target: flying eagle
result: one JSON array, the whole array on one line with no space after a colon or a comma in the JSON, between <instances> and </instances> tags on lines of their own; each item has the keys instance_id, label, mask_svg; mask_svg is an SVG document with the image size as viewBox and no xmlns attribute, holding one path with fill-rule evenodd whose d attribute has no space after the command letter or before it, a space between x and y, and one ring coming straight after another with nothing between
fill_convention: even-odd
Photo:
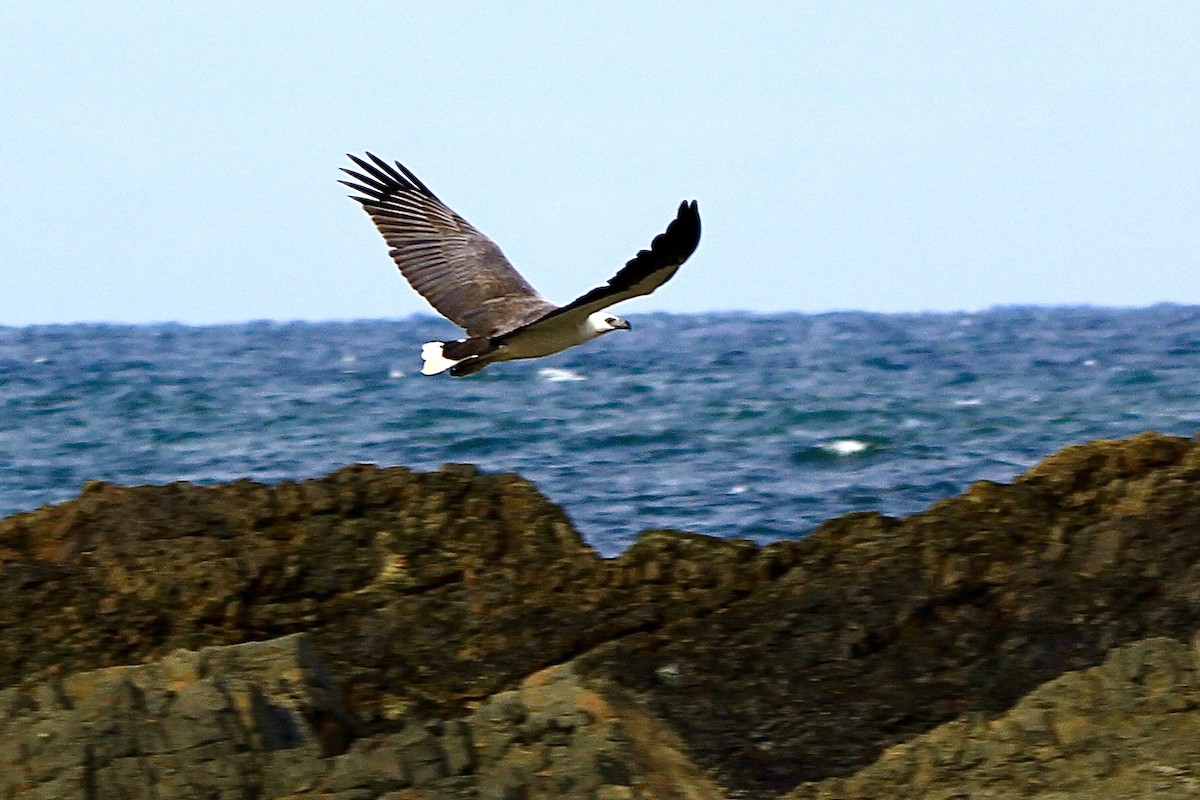
<instances>
[{"instance_id":1,"label":"flying eagle","mask_svg":"<svg viewBox=\"0 0 1200 800\"><path fill-rule=\"evenodd\" d=\"M696 201L681 202L676 219L605 284L560 307L546 300L515 270L496 244L438 199L413 173L397 161L394 167L369 152L366 160L349 155L361 171L342 168L354 181L339 181L359 194L351 198L361 203L389 246L389 252L405 279L441 314L465 330L466 338L451 342L427 342L422 348L423 374L432 375L447 370L455 377L477 372L493 362L547 356L615 330L630 330L629 322L604 310L628 298L649 294L672 277L698 246L701 228Z\"/></svg>"}]
</instances>

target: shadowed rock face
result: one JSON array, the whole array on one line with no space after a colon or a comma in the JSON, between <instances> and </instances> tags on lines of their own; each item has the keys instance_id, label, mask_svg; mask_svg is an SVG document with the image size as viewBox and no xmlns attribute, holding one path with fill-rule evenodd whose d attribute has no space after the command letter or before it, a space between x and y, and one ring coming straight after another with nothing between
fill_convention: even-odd
<instances>
[{"instance_id":1,"label":"shadowed rock face","mask_svg":"<svg viewBox=\"0 0 1200 800\"><path fill-rule=\"evenodd\" d=\"M314 781L327 755L345 747L330 746L347 728L336 692L301 634L265 642L190 652L181 650L148 665L109 668L52 679L25 692L15 687L0 692L0 797L222 797L281 796Z\"/></svg>"},{"instance_id":2,"label":"shadowed rock face","mask_svg":"<svg viewBox=\"0 0 1200 800\"><path fill-rule=\"evenodd\" d=\"M306 631L349 691L349 705L368 723L415 708L444 713L490 695L542 667L562 662L605 641L728 604L786 569L795 546L784 543L761 551L752 545L678 534L653 535L617 562L603 560L584 544L561 511L518 476L482 476L471 467L450 467L428 475L356 465L319 480L269 487L247 481L209 488L181 484L131 488L91 483L79 499L0 521L0 618L7 629L0 641L0 686L76 670L136 662L174 650L235 643ZM668 579L677 568L696 578L692 583Z\"/></svg>"},{"instance_id":3,"label":"shadowed rock face","mask_svg":"<svg viewBox=\"0 0 1200 800\"><path fill-rule=\"evenodd\" d=\"M1149 636L1188 637L1200 621L1200 449L1190 440L1146 435L1067 449L1007 486L984 483L903 522L863 513L832 521L802 541L765 547L666 531L648 532L620 558L604 561L582 542L560 510L521 479L454 467L426 474L356 465L319 480L269 487L245 481L221 486L120 487L91 483L77 500L0 521L0 687L96 668L160 658L176 648L234 644L305 631L342 690L358 736L399 736L415 715L459 717L543 667L571 660L580 679L612 686L677 732L691 757L729 787L765 797L807 781L852 774L890 747L969 711L998 714L1039 684L1066 671L1097 664L1111 647Z\"/></svg>"},{"instance_id":4,"label":"shadowed rock face","mask_svg":"<svg viewBox=\"0 0 1200 800\"><path fill-rule=\"evenodd\" d=\"M701 762L718 769L728 785L782 791L801 781L848 774L874 761L884 749L967 711L1000 712L1038 685L1064 672L1099 663L1111 647L1151 635L1188 638L1200 621L1200 452L1190 441L1147 435L1120 442L1097 442L1054 455L1009 486L979 483L964 495L900 522L866 514L829 522L804 542L798 566L743 601L705 618L612 643L580 658L584 674L605 675L636 691L691 744Z\"/></svg>"},{"instance_id":5,"label":"shadowed rock face","mask_svg":"<svg viewBox=\"0 0 1200 800\"><path fill-rule=\"evenodd\" d=\"M678 736L607 687L586 687L567 664L530 674L516 689L496 693L465 718L450 720L407 719L395 731L357 739L347 747L330 746L345 730L346 716L306 633L266 641L172 653L148 664L83 672L28 687L0 690L0 797L39 800L43 798L213 798L217 800L269 800L273 798L421 798L435 800L520 797L529 800L720 800L724 796L687 757Z\"/></svg>"},{"instance_id":6,"label":"shadowed rock face","mask_svg":"<svg viewBox=\"0 0 1200 800\"><path fill-rule=\"evenodd\" d=\"M1013 800L1017 798L1177 798L1197 796L1200 784L1195 768L1200 761L1200 677L1197 673L1197 648L1169 638L1151 638L1112 650L1101 666L1063 675L1027 694L1016 706L993 719L970 713L885 752L880 760L851 777L804 785L787 795L787 800L850 800L890 797L963 797L982 800Z\"/></svg>"}]
</instances>

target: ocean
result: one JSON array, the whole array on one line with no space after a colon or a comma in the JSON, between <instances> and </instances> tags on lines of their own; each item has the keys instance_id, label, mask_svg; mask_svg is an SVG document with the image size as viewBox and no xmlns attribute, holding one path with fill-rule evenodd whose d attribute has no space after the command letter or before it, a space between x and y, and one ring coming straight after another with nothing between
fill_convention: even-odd
<instances>
[{"instance_id":1,"label":"ocean","mask_svg":"<svg viewBox=\"0 0 1200 800\"><path fill-rule=\"evenodd\" d=\"M903 516L960 492L975 480L1007 481L1063 446L1149 430L1191 437L1200 426L1200 308L1166 305L1134 310L1016 307L970 313L633 315L633 333L619 332L547 359L499 364L465 380L419 375L421 342L455 336L456 329L433 317L332 323L262 322L215 326L85 324L0 328L0 516L71 498L91 478L128 485L184 480L204 484L246 477L269 483L315 477L356 461L432 470L445 462L471 462L486 471L517 471L565 509L585 538L606 556L622 551L645 528L669 528L762 541L801 537L828 518L861 509Z\"/></svg>"}]
</instances>

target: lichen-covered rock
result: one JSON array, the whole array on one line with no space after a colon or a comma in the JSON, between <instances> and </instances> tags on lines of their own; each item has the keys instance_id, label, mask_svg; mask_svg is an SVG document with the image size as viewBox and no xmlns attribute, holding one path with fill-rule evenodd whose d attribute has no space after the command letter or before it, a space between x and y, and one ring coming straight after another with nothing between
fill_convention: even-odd
<instances>
[{"instance_id":1,"label":"lichen-covered rock","mask_svg":"<svg viewBox=\"0 0 1200 800\"><path fill-rule=\"evenodd\" d=\"M1148 434L1121 441L1097 442L1063 451L1009 485L978 483L967 492L902 521L862 513L831 521L798 545L796 567L717 612L628 636L581 654L577 667L584 675L605 677L639 695L658 717L679 732L700 764L716 770L725 786L768 794L786 791L801 781L849 775L875 761L884 750L969 711L996 714L1042 683L1068 671L1098 664L1113 646L1152 636L1189 637L1200 625L1200 449L1190 440Z\"/></svg>"},{"instance_id":2,"label":"lichen-covered rock","mask_svg":"<svg viewBox=\"0 0 1200 800\"><path fill-rule=\"evenodd\" d=\"M720 793L683 754L681 741L661 724L600 688L585 687L567 665L535 673L514 689L496 694L465 719L407 719L399 730L356 739L346 747L348 722L334 687L303 633L264 642L175 652L154 663L79 673L0 693L0 798L71 797L261 800L277 798L378 798L393 793L426 800L511 797L579 800L617 796L635 800L720 800Z\"/></svg>"},{"instance_id":3,"label":"lichen-covered rock","mask_svg":"<svg viewBox=\"0 0 1200 800\"><path fill-rule=\"evenodd\" d=\"M1196 648L1171 639L1153 638L1115 649L1099 667L1068 673L1034 690L1008 712L992 718L977 714L965 716L884 752L878 761L853 776L804 785L788 795L786 800L854 800L865 797L913 798L962 797L1007 800L1034 798L1065 800L1122 800L1126 798L1176 798L1200 796L1200 681Z\"/></svg>"},{"instance_id":4,"label":"lichen-covered rock","mask_svg":"<svg viewBox=\"0 0 1200 800\"><path fill-rule=\"evenodd\" d=\"M266 642L172 653L160 661L138 666L114 667L55 678L28 689L14 687L0 693L0 798L30 796L172 798L200 797L257 798L264 785L296 789L320 772L323 763L348 741L349 721L340 704L338 694L303 634ZM286 782L269 776L273 754L285 751L292 768L308 762L308 770L289 768Z\"/></svg>"},{"instance_id":5,"label":"lichen-covered rock","mask_svg":"<svg viewBox=\"0 0 1200 800\"><path fill-rule=\"evenodd\" d=\"M518 797L530 800L587 800L604 797L650 800L719 800L724 796L689 759L681 740L665 726L606 686L585 686L569 665L543 670L528 677L517 689L496 694L471 715L470 724L480 756L478 783L480 799Z\"/></svg>"},{"instance_id":6,"label":"lichen-covered rock","mask_svg":"<svg viewBox=\"0 0 1200 800\"><path fill-rule=\"evenodd\" d=\"M519 477L481 475L469 466L454 466L429 474L359 465L317 480L271 487L246 481L208 488L184 484L131 488L91 483L79 499L0 520L0 686L69 671L142 661L181 648L198 648L307 632L332 668L345 678L349 704L364 721L398 719L411 710L444 715L612 638L724 606L788 568L792 546L786 543L762 550L751 545L676 534L654 536L619 560L605 561L583 543L562 512Z\"/></svg>"},{"instance_id":7,"label":"lichen-covered rock","mask_svg":"<svg viewBox=\"0 0 1200 800\"><path fill-rule=\"evenodd\" d=\"M534 724L540 750L503 745L504 726L478 739L475 715L543 669L568 662L579 686L619 700L626 735L636 712L680 744L659 755L703 770L734 795L769 798L806 781L853 776L893 747L968 713L995 717L1039 685L1067 671L1098 665L1111 648L1152 636L1188 637L1200 626L1200 446L1193 440L1148 435L1066 449L1007 486L984 482L905 521L858 513L831 521L803 540L763 546L667 531L648 531L621 557L604 560L582 542L560 510L516 476L489 476L461 466L426 474L357 465L318 480L270 487L245 481L219 486L119 487L92 483L77 500L0 521L0 691L0 714L52 708L78 673L138 662L167 663L175 649L217 648L304 632L344 691L344 710L332 715L315 700L304 719L320 747L320 765L287 743L292 733L254 721L273 691L254 678L244 684L191 680L174 717L150 733L117 714L99 754L112 769L89 772L79 742L67 729L27 742L30 791L64 794L92 779L115 792L150 776L164 785L197 768L213 786L249 781L282 793L356 797L402 792L454 797L482 776L503 795L530 767L587 743L586 752L608 752L600 728ZM657 796L610 763L596 796ZM117 685L104 703L153 715L162 696ZM574 784L591 786L592 767L581 767ZM177 769L178 752L201 761Z\"/></svg>"}]
</instances>

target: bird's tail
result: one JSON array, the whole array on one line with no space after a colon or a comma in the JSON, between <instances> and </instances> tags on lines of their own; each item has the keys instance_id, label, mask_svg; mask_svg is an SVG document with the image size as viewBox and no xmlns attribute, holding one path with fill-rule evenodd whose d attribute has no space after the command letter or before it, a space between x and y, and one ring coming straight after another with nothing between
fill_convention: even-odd
<instances>
[{"instance_id":1,"label":"bird's tail","mask_svg":"<svg viewBox=\"0 0 1200 800\"><path fill-rule=\"evenodd\" d=\"M452 375L459 376L473 373L484 367L491 360L484 358L496 349L487 337L473 337L448 343L442 342L429 342L423 345L422 350L423 365L422 373L426 375L437 374L451 368Z\"/></svg>"},{"instance_id":2,"label":"bird's tail","mask_svg":"<svg viewBox=\"0 0 1200 800\"><path fill-rule=\"evenodd\" d=\"M444 342L435 341L426 343L422 346L421 355L424 362L421 371L423 375L432 375L440 373L449 369L457 364L459 360L452 359L445 356L443 351L445 346Z\"/></svg>"}]
</instances>

